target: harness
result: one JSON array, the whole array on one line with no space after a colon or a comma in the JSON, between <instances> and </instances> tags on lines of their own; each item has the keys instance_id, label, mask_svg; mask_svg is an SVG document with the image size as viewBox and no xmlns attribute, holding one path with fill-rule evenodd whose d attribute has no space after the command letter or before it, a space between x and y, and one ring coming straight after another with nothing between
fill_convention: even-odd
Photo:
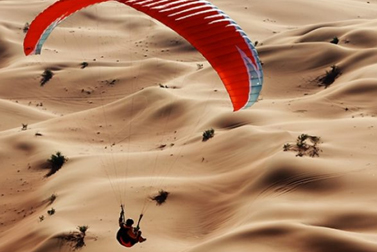
<instances>
[{"instance_id":1,"label":"harness","mask_svg":"<svg viewBox=\"0 0 377 252\"><path fill-rule=\"evenodd\" d=\"M131 247L138 242L136 241L138 240L132 239L128 234L128 230L129 232L130 228L126 228L122 227L118 230L117 235L117 239L120 244L126 247Z\"/></svg>"},{"instance_id":2,"label":"harness","mask_svg":"<svg viewBox=\"0 0 377 252\"><path fill-rule=\"evenodd\" d=\"M120 235L119 240L120 244L126 247L131 247L135 244L132 244L130 241L126 242L123 240L121 236Z\"/></svg>"}]
</instances>

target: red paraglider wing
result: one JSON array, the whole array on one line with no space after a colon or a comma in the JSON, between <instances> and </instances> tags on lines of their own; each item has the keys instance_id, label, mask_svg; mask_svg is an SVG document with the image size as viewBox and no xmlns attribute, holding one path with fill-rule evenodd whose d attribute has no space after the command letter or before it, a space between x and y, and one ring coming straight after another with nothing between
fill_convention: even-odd
<instances>
[{"instance_id":1,"label":"red paraglider wing","mask_svg":"<svg viewBox=\"0 0 377 252\"><path fill-rule=\"evenodd\" d=\"M257 99L261 90L263 81L263 74L261 64L256 50L244 31L228 16L212 4L204 0L116 0L130 6L150 16L171 28L192 44L208 61L217 72L224 84L229 94L233 105L234 111L244 108L250 107ZM98 3L104 2L107 0L60 0L41 13L31 24L24 41L24 50L26 55L33 54L39 54L43 44L51 32L60 22L73 13L87 6Z\"/></svg>"},{"instance_id":2,"label":"red paraglider wing","mask_svg":"<svg viewBox=\"0 0 377 252\"><path fill-rule=\"evenodd\" d=\"M61 0L50 6L37 16L30 25L27 33L24 40L24 51L25 55L40 54L42 46L47 39L50 34L56 26L62 22L67 17L83 8L87 7L91 5L103 2L107 2L109 0Z\"/></svg>"}]
</instances>

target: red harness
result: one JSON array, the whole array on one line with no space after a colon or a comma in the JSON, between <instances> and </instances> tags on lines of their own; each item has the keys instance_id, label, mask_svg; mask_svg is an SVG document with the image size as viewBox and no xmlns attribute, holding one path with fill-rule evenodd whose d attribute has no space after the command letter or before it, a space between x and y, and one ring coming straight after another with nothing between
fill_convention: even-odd
<instances>
[{"instance_id":1,"label":"red harness","mask_svg":"<svg viewBox=\"0 0 377 252\"><path fill-rule=\"evenodd\" d=\"M120 242L123 246L127 247L131 247L134 245L130 242L126 242L128 243L124 242L125 241L121 238L123 237L119 237Z\"/></svg>"}]
</instances>

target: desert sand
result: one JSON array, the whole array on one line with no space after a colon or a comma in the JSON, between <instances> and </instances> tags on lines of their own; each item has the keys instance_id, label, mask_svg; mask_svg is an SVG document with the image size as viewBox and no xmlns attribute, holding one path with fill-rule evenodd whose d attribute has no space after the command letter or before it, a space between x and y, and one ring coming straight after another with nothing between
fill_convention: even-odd
<instances>
[{"instance_id":1,"label":"desert sand","mask_svg":"<svg viewBox=\"0 0 377 252\"><path fill-rule=\"evenodd\" d=\"M126 251L114 238L118 228L119 204L125 203L127 217L137 220L140 213L145 213L141 225L146 242L133 246L132 251L239 252L377 252L377 117L377 0L353 0L215 0L211 1L235 20L257 44L257 49L263 65L265 82L258 102L246 110L233 112L229 98L217 74L199 52L173 31L145 15L115 2L102 3L80 11L63 22L51 35L44 46L41 55L25 57L23 53L24 25L55 1L23 0L1 0L0 6L0 252L45 252L72 251L73 244L61 238L78 231L77 226L88 226L83 246L77 250L85 252ZM295 140L302 134L318 137L313 154L304 151L299 157ZM61 169L47 178L50 156L60 151L68 160ZM320 85L319 79L332 69L335 65L341 72L330 86ZM148 198L162 189L171 193L160 207ZM51 68L55 76L41 88L39 83L42 72ZM215 131L214 137L203 143L201 134L212 127ZM81 62L88 62L88 67L81 69ZM330 43L336 36L338 44Z\"/></svg>"}]
</instances>

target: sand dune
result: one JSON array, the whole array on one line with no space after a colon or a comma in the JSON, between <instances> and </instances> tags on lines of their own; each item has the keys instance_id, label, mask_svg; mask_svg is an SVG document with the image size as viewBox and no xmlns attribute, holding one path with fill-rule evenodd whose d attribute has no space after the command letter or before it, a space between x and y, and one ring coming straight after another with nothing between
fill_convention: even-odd
<instances>
[{"instance_id":1,"label":"sand dune","mask_svg":"<svg viewBox=\"0 0 377 252\"><path fill-rule=\"evenodd\" d=\"M125 251L114 238L117 231L120 199L126 203L126 215L136 219L143 212L142 230L148 242L135 245L132 251L185 251L189 252L256 251L368 252L377 251L376 173L377 129L376 111L377 2L343 0L331 1L289 0L285 1L239 0L217 0L211 1L238 22L253 40L258 42L257 49L263 64L265 82L259 101L249 109L233 113L229 99L219 77L200 53L180 36L149 17L115 2L105 3L80 11L61 24L46 42L41 56L24 57L22 48L24 25L54 1L14 1L0 1L0 157L1 163L0 190L0 251L24 252L71 251L73 244L62 239L84 225L89 226L82 251ZM299 157L294 148L284 151L283 146L294 146L301 133L319 137L317 155ZM50 176L48 159L59 150L68 160L62 168ZM334 65L341 71L332 84L324 85L319 81ZM161 189L171 192L167 202L158 207L150 198ZM48 68L55 74L47 84L40 86L41 73ZM203 143L202 133L213 127L216 136ZM330 43L336 36L338 44ZM22 124L27 124L27 129L22 130ZM82 69L83 61L89 64ZM50 215L47 210L57 211Z\"/></svg>"}]
</instances>

